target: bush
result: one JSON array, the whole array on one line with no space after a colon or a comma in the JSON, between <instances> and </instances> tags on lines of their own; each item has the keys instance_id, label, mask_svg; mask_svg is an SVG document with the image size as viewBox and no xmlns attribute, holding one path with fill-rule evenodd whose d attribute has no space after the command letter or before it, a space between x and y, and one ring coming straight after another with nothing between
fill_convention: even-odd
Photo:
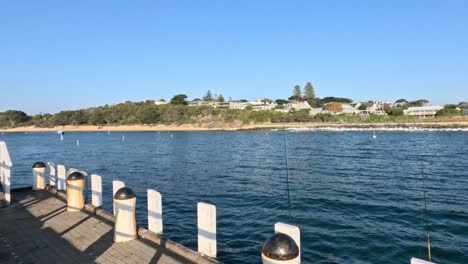
<instances>
[{"instance_id":1,"label":"bush","mask_svg":"<svg viewBox=\"0 0 468 264\"><path fill-rule=\"evenodd\" d=\"M461 115L461 111L455 108L444 108L440 110L436 113L436 116L440 117L441 116L459 116Z\"/></svg>"},{"instance_id":2,"label":"bush","mask_svg":"<svg viewBox=\"0 0 468 264\"><path fill-rule=\"evenodd\" d=\"M404 109L400 107L397 107L393 108L393 109L389 111L389 115L394 116L400 116L404 115Z\"/></svg>"}]
</instances>

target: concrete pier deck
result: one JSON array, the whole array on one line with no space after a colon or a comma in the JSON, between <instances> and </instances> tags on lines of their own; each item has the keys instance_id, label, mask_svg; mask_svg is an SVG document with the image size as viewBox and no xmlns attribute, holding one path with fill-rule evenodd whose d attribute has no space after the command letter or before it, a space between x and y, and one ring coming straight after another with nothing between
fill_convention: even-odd
<instances>
[{"instance_id":1,"label":"concrete pier deck","mask_svg":"<svg viewBox=\"0 0 468 264\"><path fill-rule=\"evenodd\" d=\"M67 213L65 201L50 191L37 191L25 190L14 193L11 205L0 209L0 263L115 263L119 264L128 263L160 263L164 264L187 263L216 263L216 261L204 257L194 258L195 251L185 256L176 252L166 245L167 241L159 238L159 243L155 243L154 240L144 238L141 234L139 239L123 243L113 243L113 223L111 218L85 211ZM176 247L181 246L169 241Z\"/></svg>"}]
</instances>

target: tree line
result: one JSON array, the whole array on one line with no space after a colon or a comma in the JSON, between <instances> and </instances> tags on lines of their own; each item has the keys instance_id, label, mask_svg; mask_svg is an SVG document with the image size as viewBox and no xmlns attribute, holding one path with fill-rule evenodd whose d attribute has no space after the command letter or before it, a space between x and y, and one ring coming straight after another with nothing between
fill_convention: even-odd
<instances>
[{"instance_id":1,"label":"tree line","mask_svg":"<svg viewBox=\"0 0 468 264\"><path fill-rule=\"evenodd\" d=\"M352 99L339 97L326 97L322 98L316 97L315 88L311 82L307 82L303 88L299 85L295 85L293 89L292 94L287 100L294 101L307 101L311 107L323 107L325 104L333 102L340 103L352 103L353 101ZM276 100L277 103L283 103L284 100L278 99L280 100Z\"/></svg>"},{"instance_id":2,"label":"tree line","mask_svg":"<svg viewBox=\"0 0 468 264\"><path fill-rule=\"evenodd\" d=\"M183 94L178 94L173 96L168 104L157 104L153 99L139 102L127 102L116 104L77 110L68 110L53 114L38 114L31 116L19 110L10 110L0 113L0 128L11 128L25 126L50 127L72 125L94 125L98 126L111 125L122 125L145 124L151 125L160 124L168 125L173 124L221 125L230 123L241 124L257 123L302 122L311 122L354 121L365 122L366 120L385 121L412 118L410 117L402 117L404 110L412 106L421 106L429 102L423 99L414 101L409 101L405 99L400 99L395 102L396 107L388 110L389 115L394 117L361 117L346 117L342 115L319 114L311 116L308 109L293 111L287 113L275 111L250 111L249 107L245 110L217 108L206 106L188 106L187 95ZM289 100L306 101L313 107L320 107L326 104L330 107L341 107L340 103L351 103L352 99L336 97L317 98L312 84L308 82L302 90L298 84L294 87L292 96L288 98ZM446 105L436 116L443 116L461 115L459 108L468 109L468 102L462 102L457 105ZM224 98L221 94L213 96L209 90L202 100L223 102ZM288 100L282 99L274 100L280 107L286 104ZM262 101L272 103L271 99L264 98Z\"/></svg>"},{"instance_id":3,"label":"tree line","mask_svg":"<svg viewBox=\"0 0 468 264\"><path fill-rule=\"evenodd\" d=\"M11 110L0 113L0 126L2 129L26 126L47 127L51 127L71 125L86 125L105 126L128 125L142 124L153 125L161 124L168 125L175 125L188 124L204 126L222 126L227 124L240 125L256 123L306 122L319 122L332 121L332 117L327 115L319 116L310 116L308 110L304 110L288 113L284 113L276 111L254 111L234 109L228 109L216 108L208 106L186 106L187 102L184 95L176 95L171 99L170 104L156 105L153 100L149 100L142 102L126 102L117 104L77 110L68 110L53 114L40 114L29 116L24 112L16 110Z\"/></svg>"}]
</instances>

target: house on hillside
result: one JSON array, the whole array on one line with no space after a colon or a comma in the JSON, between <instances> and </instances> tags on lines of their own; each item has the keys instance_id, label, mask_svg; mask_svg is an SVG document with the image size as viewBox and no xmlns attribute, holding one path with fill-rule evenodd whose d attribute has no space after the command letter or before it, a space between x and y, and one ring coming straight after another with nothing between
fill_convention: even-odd
<instances>
[{"instance_id":1,"label":"house on hillside","mask_svg":"<svg viewBox=\"0 0 468 264\"><path fill-rule=\"evenodd\" d=\"M218 107L218 102L216 101L204 101L200 99L194 99L187 104L190 106L205 106Z\"/></svg>"},{"instance_id":2,"label":"house on hillside","mask_svg":"<svg viewBox=\"0 0 468 264\"><path fill-rule=\"evenodd\" d=\"M159 100L160 101L155 101L154 104L157 105L163 105L168 104L168 102Z\"/></svg>"},{"instance_id":3,"label":"house on hillside","mask_svg":"<svg viewBox=\"0 0 468 264\"><path fill-rule=\"evenodd\" d=\"M357 110L356 114L365 115L372 115L370 114L379 115L386 115L385 108L385 104L389 105L391 104L387 103L376 101L370 101L366 102L363 102L355 104L354 105L355 109ZM363 105L367 106L365 110L359 110L359 108Z\"/></svg>"},{"instance_id":4,"label":"house on hillside","mask_svg":"<svg viewBox=\"0 0 468 264\"><path fill-rule=\"evenodd\" d=\"M252 109L256 111L263 110L272 110L278 105L274 102L269 102L258 100L259 101L251 102L249 103L252 105Z\"/></svg>"},{"instance_id":5,"label":"house on hillside","mask_svg":"<svg viewBox=\"0 0 468 264\"><path fill-rule=\"evenodd\" d=\"M342 103L341 106L342 104L342 111L341 109L340 113L347 114L355 114L359 113L359 110L351 104Z\"/></svg>"},{"instance_id":6,"label":"house on hillside","mask_svg":"<svg viewBox=\"0 0 468 264\"><path fill-rule=\"evenodd\" d=\"M218 105L219 108L229 108L229 102L219 102Z\"/></svg>"},{"instance_id":7,"label":"house on hillside","mask_svg":"<svg viewBox=\"0 0 468 264\"><path fill-rule=\"evenodd\" d=\"M288 111L294 110L296 111L304 109L310 109L312 108L308 102L306 101L291 101L287 103L284 109Z\"/></svg>"},{"instance_id":8,"label":"house on hillside","mask_svg":"<svg viewBox=\"0 0 468 264\"><path fill-rule=\"evenodd\" d=\"M436 106L426 106L414 107L410 107L406 110L404 110L404 115L414 116L423 117L434 117L439 110L443 109L443 107L438 105L434 105Z\"/></svg>"},{"instance_id":9,"label":"house on hillside","mask_svg":"<svg viewBox=\"0 0 468 264\"><path fill-rule=\"evenodd\" d=\"M239 101L229 101L228 104L229 104L229 108L232 109L237 109L244 110L247 106L247 105L251 104L249 102Z\"/></svg>"}]
</instances>

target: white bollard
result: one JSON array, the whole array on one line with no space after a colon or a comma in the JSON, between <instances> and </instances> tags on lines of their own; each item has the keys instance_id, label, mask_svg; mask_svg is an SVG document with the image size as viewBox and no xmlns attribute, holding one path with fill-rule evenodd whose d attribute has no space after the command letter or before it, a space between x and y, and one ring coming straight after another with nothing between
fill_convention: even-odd
<instances>
[{"instance_id":1,"label":"white bollard","mask_svg":"<svg viewBox=\"0 0 468 264\"><path fill-rule=\"evenodd\" d=\"M84 177L86 176L80 172L76 171L71 173L67 178L67 212L81 211L84 207L84 197L83 193L85 180Z\"/></svg>"},{"instance_id":2,"label":"white bollard","mask_svg":"<svg viewBox=\"0 0 468 264\"><path fill-rule=\"evenodd\" d=\"M96 207L101 207L102 205L102 180L101 176L94 174L92 174L91 177L91 189L92 205Z\"/></svg>"},{"instance_id":3,"label":"white bollard","mask_svg":"<svg viewBox=\"0 0 468 264\"><path fill-rule=\"evenodd\" d=\"M292 238L295 242L299 249L299 255L298 257L300 262L301 254L300 230L299 227L292 225L287 224L279 222L280 223L276 223L274 227L275 231L275 233L282 233L286 234Z\"/></svg>"},{"instance_id":4,"label":"white bollard","mask_svg":"<svg viewBox=\"0 0 468 264\"><path fill-rule=\"evenodd\" d=\"M295 236L297 236L298 241L300 242L300 234L296 234L299 229L297 227L281 223L277 223L275 226L276 233L265 241L263 245L262 252L262 264L300 264L300 250L294 238L287 234L282 232L283 231L290 233Z\"/></svg>"},{"instance_id":5,"label":"white bollard","mask_svg":"<svg viewBox=\"0 0 468 264\"><path fill-rule=\"evenodd\" d=\"M13 165L10 158L6 143L4 141L0 141L0 170L1 184L2 184L6 202L6 205L9 205L11 201L11 196L10 192L11 188L11 168Z\"/></svg>"},{"instance_id":6,"label":"white bollard","mask_svg":"<svg viewBox=\"0 0 468 264\"><path fill-rule=\"evenodd\" d=\"M216 258L217 254L216 227L216 207L213 205L201 202L197 203L197 212L198 234L198 252L206 255L210 257Z\"/></svg>"},{"instance_id":7,"label":"white bollard","mask_svg":"<svg viewBox=\"0 0 468 264\"><path fill-rule=\"evenodd\" d=\"M10 205L11 201L11 166L7 165L4 161L0 169L0 173L2 176L2 181L1 183L3 187L3 191L5 196L6 205Z\"/></svg>"},{"instance_id":8,"label":"white bollard","mask_svg":"<svg viewBox=\"0 0 468 264\"><path fill-rule=\"evenodd\" d=\"M413 257L412 259L411 257L410 263L413 264L437 264L433 262L432 262L419 259Z\"/></svg>"},{"instance_id":9,"label":"white bollard","mask_svg":"<svg viewBox=\"0 0 468 264\"><path fill-rule=\"evenodd\" d=\"M57 165L57 190L66 190L66 169L64 165Z\"/></svg>"},{"instance_id":10,"label":"white bollard","mask_svg":"<svg viewBox=\"0 0 468 264\"><path fill-rule=\"evenodd\" d=\"M116 211L116 218L114 232L114 242L123 242L131 240L137 238L136 219L135 211L136 209L136 196L134 192L130 188L126 187L122 187L115 193L114 198L114 203Z\"/></svg>"},{"instance_id":11,"label":"white bollard","mask_svg":"<svg viewBox=\"0 0 468 264\"><path fill-rule=\"evenodd\" d=\"M125 187L125 183L123 181L115 180L112 182L113 186L113 196L115 195L117 191L123 187ZM115 217L116 215L115 202L114 204L113 202L113 211Z\"/></svg>"},{"instance_id":12,"label":"white bollard","mask_svg":"<svg viewBox=\"0 0 468 264\"><path fill-rule=\"evenodd\" d=\"M41 162L35 162L32 166L32 171L33 175L32 180L32 189L35 190L41 190L45 189L46 185L45 173L46 167L45 163Z\"/></svg>"},{"instance_id":13,"label":"white bollard","mask_svg":"<svg viewBox=\"0 0 468 264\"><path fill-rule=\"evenodd\" d=\"M162 234L163 232L162 206L162 201L161 194L155 190L149 189L147 191L148 214L148 229L153 232L155 233Z\"/></svg>"},{"instance_id":14,"label":"white bollard","mask_svg":"<svg viewBox=\"0 0 468 264\"><path fill-rule=\"evenodd\" d=\"M49 170L49 185L52 186L56 186L56 171L55 164L52 162L47 162L47 163Z\"/></svg>"}]
</instances>

